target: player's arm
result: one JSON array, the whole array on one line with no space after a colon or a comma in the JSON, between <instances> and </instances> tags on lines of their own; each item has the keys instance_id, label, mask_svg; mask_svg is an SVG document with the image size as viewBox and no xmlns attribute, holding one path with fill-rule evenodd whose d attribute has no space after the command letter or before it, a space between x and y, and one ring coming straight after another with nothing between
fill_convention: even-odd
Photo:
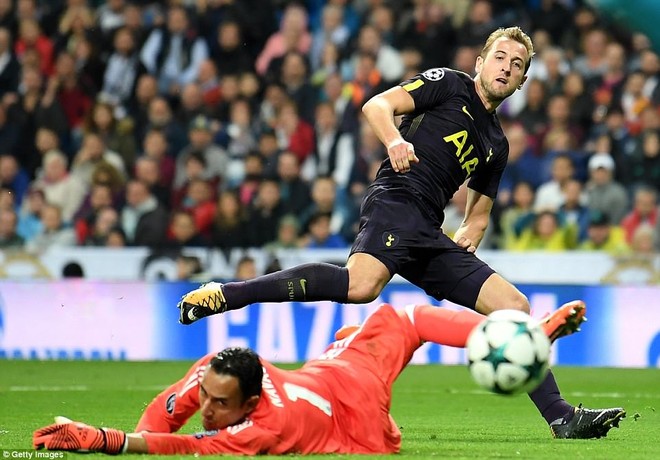
<instances>
[{"instance_id":1,"label":"player's arm","mask_svg":"<svg viewBox=\"0 0 660 460\"><path fill-rule=\"evenodd\" d=\"M126 433L120 430L108 428L98 428L79 422L54 424L36 430L33 435L33 448L38 449L81 452L97 452L115 455L123 453L157 454L161 455L190 454L206 455L228 453L250 455L256 455L262 453L277 453L278 438L273 434L253 425L252 421L247 421L242 424L218 431L188 435L181 435L166 433Z\"/></svg>"},{"instance_id":2,"label":"player's arm","mask_svg":"<svg viewBox=\"0 0 660 460\"><path fill-rule=\"evenodd\" d=\"M209 354L197 361L188 371L184 377L157 395L147 407L141 417L135 430L136 432L149 431L147 432L169 433L176 432L199 408L199 381L206 366L214 354Z\"/></svg>"},{"instance_id":3,"label":"player's arm","mask_svg":"<svg viewBox=\"0 0 660 460\"><path fill-rule=\"evenodd\" d=\"M411 161L418 164L419 160L415 154L413 145L403 139L394 121L394 116L412 112L415 108L415 104L411 95L402 87L396 86L373 97L364 104L362 111L365 117L380 140L385 146L393 168L397 172L409 172Z\"/></svg>"},{"instance_id":4,"label":"player's arm","mask_svg":"<svg viewBox=\"0 0 660 460\"><path fill-rule=\"evenodd\" d=\"M481 241L489 224L490 215L493 205L493 199L468 187L467 200L464 219L454 236L454 241L469 252L475 252Z\"/></svg>"}]
</instances>

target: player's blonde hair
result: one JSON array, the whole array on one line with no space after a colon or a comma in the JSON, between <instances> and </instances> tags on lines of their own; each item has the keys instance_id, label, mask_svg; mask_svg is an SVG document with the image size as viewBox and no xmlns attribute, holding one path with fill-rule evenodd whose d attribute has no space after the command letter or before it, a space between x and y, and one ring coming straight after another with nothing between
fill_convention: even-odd
<instances>
[{"instance_id":1,"label":"player's blonde hair","mask_svg":"<svg viewBox=\"0 0 660 460\"><path fill-rule=\"evenodd\" d=\"M518 26L512 26L514 27L500 28L491 33L484 45L481 51L480 56L484 59L490 50L494 42L498 39L503 37L520 43L525 46L529 56L525 64L524 74L526 74L531 64L532 57L535 55L531 38Z\"/></svg>"}]
</instances>

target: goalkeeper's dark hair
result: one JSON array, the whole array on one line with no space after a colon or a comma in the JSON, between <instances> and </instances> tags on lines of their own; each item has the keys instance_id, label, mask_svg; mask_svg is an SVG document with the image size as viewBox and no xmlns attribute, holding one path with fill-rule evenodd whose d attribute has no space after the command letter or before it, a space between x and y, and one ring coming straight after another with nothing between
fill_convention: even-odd
<instances>
[{"instance_id":1,"label":"goalkeeper's dark hair","mask_svg":"<svg viewBox=\"0 0 660 460\"><path fill-rule=\"evenodd\" d=\"M227 348L217 354L210 362L210 366L217 374L230 375L238 379L243 398L243 402L252 396L256 395L260 395L262 387L263 369L258 355L252 350L248 348L236 347Z\"/></svg>"}]
</instances>

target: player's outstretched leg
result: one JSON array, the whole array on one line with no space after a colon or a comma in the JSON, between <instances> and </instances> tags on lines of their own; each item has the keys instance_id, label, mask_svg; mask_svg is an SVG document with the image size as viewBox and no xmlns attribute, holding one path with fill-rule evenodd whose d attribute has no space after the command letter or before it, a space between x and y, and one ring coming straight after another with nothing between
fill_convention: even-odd
<instances>
[{"instance_id":1,"label":"player's outstretched leg","mask_svg":"<svg viewBox=\"0 0 660 460\"><path fill-rule=\"evenodd\" d=\"M264 275L248 281L222 284L215 282L207 283L184 295L177 306L180 310L179 322L183 324L190 324L204 317L241 308L253 303L262 302L311 301L328 300L345 303L348 297L349 277L347 268L325 263L311 263Z\"/></svg>"},{"instance_id":2,"label":"player's outstretched leg","mask_svg":"<svg viewBox=\"0 0 660 460\"><path fill-rule=\"evenodd\" d=\"M589 409L580 406L572 407L566 412L566 403L560 398L558 388L550 371L547 378L530 396L548 422L553 437L567 439L587 439L604 437L612 427L618 427L620 420L625 418L626 413L623 408ZM552 342L558 338L566 336L579 331L582 323L586 321L586 306L582 300L574 300L563 305L541 322L542 327ZM546 395L555 395L556 401ZM563 410L563 415L558 414Z\"/></svg>"},{"instance_id":3,"label":"player's outstretched leg","mask_svg":"<svg viewBox=\"0 0 660 460\"><path fill-rule=\"evenodd\" d=\"M626 415L626 411L622 408L594 409L583 408L581 403L579 406L574 408L574 412L568 420L564 418L551 422L550 427L553 437L564 439L588 439L605 437L612 427L618 427L620 422Z\"/></svg>"},{"instance_id":4,"label":"player's outstretched leg","mask_svg":"<svg viewBox=\"0 0 660 460\"><path fill-rule=\"evenodd\" d=\"M588 320L585 316L586 311L586 307L584 302L580 300L575 300L564 304L551 314L541 321L541 326L552 343L558 338L566 336L579 331L581 324Z\"/></svg>"}]
</instances>

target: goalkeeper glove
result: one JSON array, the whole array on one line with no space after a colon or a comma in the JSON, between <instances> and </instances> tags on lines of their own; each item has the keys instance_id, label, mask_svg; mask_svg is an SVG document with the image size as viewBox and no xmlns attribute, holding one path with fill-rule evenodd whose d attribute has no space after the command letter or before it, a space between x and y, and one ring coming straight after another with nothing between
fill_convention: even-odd
<instances>
[{"instance_id":1,"label":"goalkeeper glove","mask_svg":"<svg viewBox=\"0 0 660 460\"><path fill-rule=\"evenodd\" d=\"M121 453L124 449L127 442L126 434L122 431L108 428L97 428L78 422L72 422L74 423L54 424L36 430L33 435L33 445L35 449L59 450L85 452L101 452L114 455Z\"/></svg>"}]
</instances>

